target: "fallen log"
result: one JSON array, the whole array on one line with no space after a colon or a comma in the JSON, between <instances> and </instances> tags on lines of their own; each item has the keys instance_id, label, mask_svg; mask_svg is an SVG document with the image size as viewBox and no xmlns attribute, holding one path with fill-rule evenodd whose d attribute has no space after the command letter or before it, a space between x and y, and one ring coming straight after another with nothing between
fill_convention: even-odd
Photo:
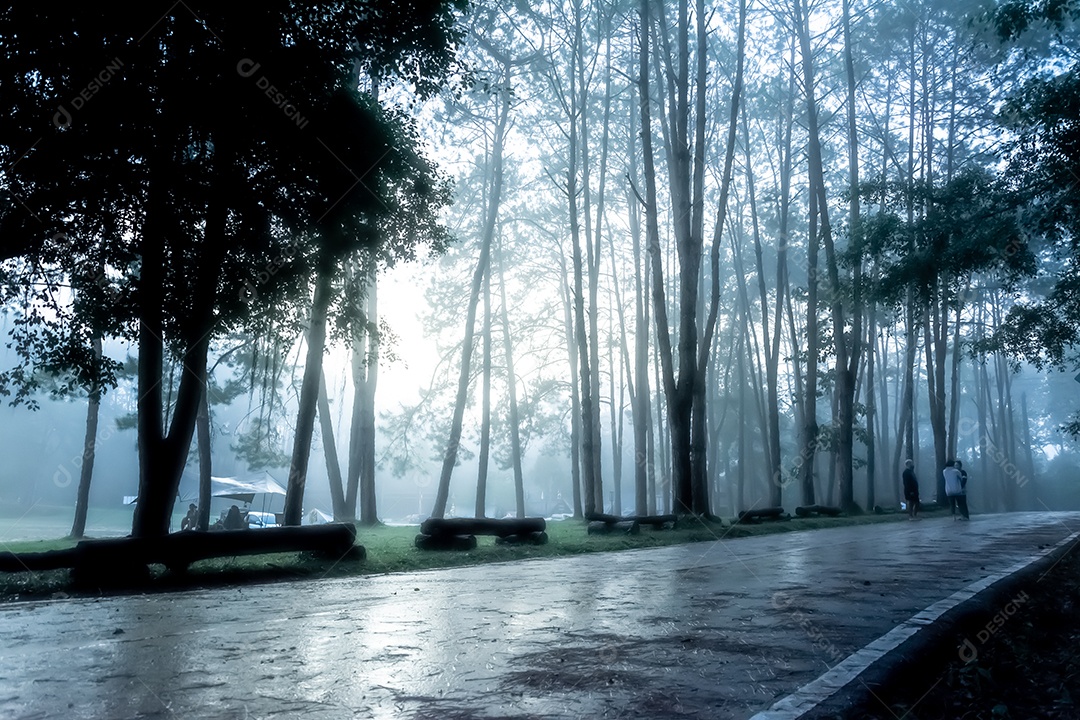
<instances>
[{"instance_id":1,"label":"fallen log","mask_svg":"<svg viewBox=\"0 0 1080 720\"><path fill-rule=\"evenodd\" d=\"M796 507L795 513L799 517L809 517L815 515L824 515L834 517L841 515L842 511L839 507L826 506L816 505L802 506Z\"/></svg>"},{"instance_id":2,"label":"fallen log","mask_svg":"<svg viewBox=\"0 0 1080 720\"><path fill-rule=\"evenodd\" d=\"M347 523L332 523L327 525L204 532L183 532L157 537L134 538L130 537L84 540L75 547L72 579L77 583L100 581L124 582L145 577L148 565L161 564L174 571L183 572L192 562L218 557L290 552L307 552L335 559L362 559L365 554L364 548L355 544L355 526Z\"/></svg>"},{"instance_id":3,"label":"fallen log","mask_svg":"<svg viewBox=\"0 0 1080 720\"><path fill-rule=\"evenodd\" d=\"M603 513L587 513L585 519L591 522L602 522L610 524L622 522L635 522L641 525L648 525L658 529L668 526L674 528L677 523L677 516L673 514L663 515L625 516L619 516Z\"/></svg>"},{"instance_id":4,"label":"fallen log","mask_svg":"<svg viewBox=\"0 0 1080 720\"><path fill-rule=\"evenodd\" d=\"M750 524L762 520L785 520L790 518L786 516L782 507L769 507L743 511L739 511L737 520L739 523Z\"/></svg>"},{"instance_id":5,"label":"fallen log","mask_svg":"<svg viewBox=\"0 0 1080 720\"><path fill-rule=\"evenodd\" d=\"M421 523L420 530L421 534L430 536L441 535L493 535L501 537L546 531L546 520L541 517L528 517L526 518L506 518L502 519L484 518L429 518Z\"/></svg>"},{"instance_id":6,"label":"fallen log","mask_svg":"<svg viewBox=\"0 0 1080 720\"><path fill-rule=\"evenodd\" d=\"M30 571L35 572L67 568L71 568L75 564L76 548L58 550L25 553L5 552L0 553L0 572L15 572Z\"/></svg>"},{"instance_id":7,"label":"fallen log","mask_svg":"<svg viewBox=\"0 0 1080 720\"><path fill-rule=\"evenodd\" d=\"M549 538L546 532L532 532L534 533L519 534L496 537L495 544L529 544L538 545L547 544Z\"/></svg>"},{"instance_id":8,"label":"fallen log","mask_svg":"<svg viewBox=\"0 0 1080 720\"><path fill-rule=\"evenodd\" d=\"M414 542L416 548L424 550L471 550L476 548L477 540L475 535L462 535L444 534L430 535L422 533L416 536Z\"/></svg>"},{"instance_id":9,"label":"fallen log","mask_svg":"<svg viewBox=\"0 0 1080 720\"><path fill-rule=\"evenodd\" d=\"M640 533L640 526L637 522L629 521L608 522L600 521L593 521L588 523L587 528L587 534L594 535L612 534L617 532L621 532L630 535L636 535Z\"/></svg>"}]
</instances>

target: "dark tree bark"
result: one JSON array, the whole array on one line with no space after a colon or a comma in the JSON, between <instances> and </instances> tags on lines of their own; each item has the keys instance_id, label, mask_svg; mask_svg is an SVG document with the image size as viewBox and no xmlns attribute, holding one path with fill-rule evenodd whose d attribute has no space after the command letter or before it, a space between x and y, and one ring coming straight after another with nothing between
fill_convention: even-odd
<instances>
[{"instance_id":1,"label":"dark tree bark","mask_svg":"<svg viewBox=\"0 0 1080 720\"><path fill-rule=\"evenodd\" d=\"M474 513L476 518L484 518L486 514L486 496L491 440L491 376L492 366L491 362L492 344L490 274L490 269L483 281L482 369L481 374L481 429L476 492Z\"/></svg>"},{"instance_id":2,"label":"dark tree bark","mask_svg":"<svg viewBox=\"0 0 1080 720\"><path fill-rule=\"evenodd\" d=\"M858 363L858 344L861 339L861 314L853 313L853 329L849 337L846 333L846 316L827 198L815 92L814 71L807 13L801 0L794 0L803 72L803 79L807 111L809 170L812 195L816 197L816 210L821 243L825 251L829 298L832 312L832 326L835 354L836 439L837 445L835 456L841 495L840 504L846 510L856 509L853 496L853 425L855 382L854 373Z\"/></svg>"},{"instance_id":3,"label":"dark tree bark","mask_svg":"<svg viewBox=\"0 0 1080 720\"><path fill-rule=\"evenodd\" d=\"M75 511L70 537L74 539L84 538L88 509L89 492L91 484L96 453L97 436L101 394L100 384L94 383L89 390L83 451L81 456L80 475L77 491ZM102 355L102 341L100 335L95 334L91 342L92 351L95 362L100 362Z\"/></svg>"},{"instance_id":4,"label":"dark tree bark","mask_svg":"<svg viewBox=\"0 0 1080 720\"><path fill-rule=\"evenodd\" d=\"M367 323L366 335L361 341L366 339L367 349L361 367L354 363L354 383L360 384L356 400L359 404L359 433L358 446L359 458L350 457L350 488L352 485L352 462L359 463L359 475L358 479L360 506L359 519L362 525L373 526L379 523L376 496L376 454L375 398L378 382L380 347L380 338L378 330L378 303L377 270L373 265L366 270L365 315ZM356 510L355 503L347 505L347 509L355 518Z\"/></svg>"},{"instance_id":5,"label":"dark tree bark","mask_svg":"<svg viewBox=\"0 0 1080 720\"><path fill-rule=\"evenodd\" d=\"M708 495L706 405L706 382L720 302L720 251L730 189L740 110L745 50L746 0L741 0L739 6L739 22L736 70L732 88L726 148L720 192L710 254L710 271L711 276L709 312L704 324L703 335L698 350L697 366L694 380L691 419L691 460L694 512L700 514L711 514ZM697 11L699 85L698 90L698 134L697 143L704 144L704 100L705 54L702 50L706 45L703 5L699 0ZM696 167L703 168L703 159L699 157ZM701 178L696 177L700 192Z\"/></svg>"},{"instance_id":6,"label":"dark tree bark","mask_svg":"<svg viewBox=\"0 0 1080 720\"><path fill-rule=\"evenodd\" d=\"M559 253L560 272L560 288L563 300L564 316L564 329L569 357L571 408L571 430L570 439L573 516L580 519L584 516L582 505L581 438L581 414L577 362L578 353L576 336L574 330L571 292L567 281L568 273L565 264L565 253Z\"/></svg>"},{"instance_id":7,"label":"dark tree bark","mask_svg":"<svg viewBox=\"0 0 1080 720\"><path fill-rule=\"evenodd\" d=\"M203 388L200 399L196 423L197 439L197 445L199 457L199 491L197 529L201 531L209 530L210 507L212 488L212 457L211 432L209 410L208 385Z\"/></svg>"},{"instance_id":8,"label":"dark tree bark","mask_svg":"<svg viewBox=\"0 0 1080 720\"><path fill-rule=\"evenodd\" d=\"M520 433L520 415L517 397L517 380L514 368L511 338L507 305L505 277L503 263L502 248L501 243L498 258L498 266L500 285L501 319L503 334L504 355L506 366L509 409L511 452L511 462L513 467L516 511L519 518L526 517L522 461L522 447Z\"/></svg>"},{"instance_id":9,"label":"dark tree bark","mask_svg":"<svg viewBox=\"0 0 1080 720\"><path fill-rule=\"evenodd\" d=\"M318 265L307 337L307 350L299 400L299 406L284 508L284 526L299 526L302 522L304 496L322 372L322 363L325 347L327 314L332 294L332 280L336 263L329 257L324 255Z\"/></svg>"},{"instance_id":10,"label":"dark tree bark","mask_svg":"<svg viewBox=\"0 0 1080 720\"><path fill-rule=\"evenodd\" d=\"M162 198L151 201L140 247L141 261L139 282L138 381L137 421L140 473L138 498L132 523L132 536L147 537L167 535L180 481L194 432L199 401L206 383L208 349L214 326L213 312L218 278L226 247L224 236L226 213L222 203L214 203L208 212L205 231L206 253L194 283L194 305L182 341L185 348L181 360L183 369L169 429L166 434L162 390L165 327L163 317L164 291L163 284L165 259L163 238L171 229L163 221L169 216L162 206ZM226 151L221 149L221 165L227 166Z\"/></svg>"},{"instance_id":11,"label":"dark tree bark","mask_svg":"<svg viewBox=\"0 0 1080 720\"><path fill-rule=\"evenodd\" d=\"M317 405L317 412L320 423L320 431L329 482L334 520L338 522L348 522L353 520L352 513L346 508L343 486L343 481L331 416L324 371L320 380Z\"/></svg>"}]
</instances>

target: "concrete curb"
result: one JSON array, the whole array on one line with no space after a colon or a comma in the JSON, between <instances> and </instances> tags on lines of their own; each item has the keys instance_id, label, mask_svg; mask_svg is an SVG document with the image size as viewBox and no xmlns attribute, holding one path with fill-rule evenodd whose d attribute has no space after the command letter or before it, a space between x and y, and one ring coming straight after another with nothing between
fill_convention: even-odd
<instances>
[{"instance_id":1,"label":"concrete curb","mask_svg":"<svg viewBox=\"0 0 1080 720\"><path fill-rule=\"evenodd\" d=\"M1039 553L973 583L927 608L846 658L826 673L773 704L769 709L754 715L750 720L822 720L848 717L852 711L877 705L884 711L889 711L875 695L875 689L898 681L929 689L944 666L957 655L966 660L971 653L979 651L975 640L1028 583L1035 581L1080 543L1080 531Z\"/></svg>"}]
</instances>

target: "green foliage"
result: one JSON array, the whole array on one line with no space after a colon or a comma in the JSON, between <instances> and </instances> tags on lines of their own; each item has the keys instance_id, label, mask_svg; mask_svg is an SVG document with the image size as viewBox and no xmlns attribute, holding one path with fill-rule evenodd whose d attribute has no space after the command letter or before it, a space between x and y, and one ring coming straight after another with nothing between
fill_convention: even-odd
<instances>
[{"instance_id":1,"label":"green foliage","mask_svg":"<svg viewBox=\"0 0 1080 720\"><path fill-rule=\"evenodd\" d=\"M250 471L288 467L291 456L281 450L284 439L281 431L276 425L261 417L256 417L250 421L248 428L238 433L231 448L238 458L246 462Z\"/></svg>"},{"instance_id":2,"label":"green foliage","mask_svg":"<svg viewBox=\"0 0 1080 720\"><path fill-rule=\"evenodd\" d=\"M989 18L995 28L1000 39L1004 41L1015 41L1036 23L1045 22L1053 26L1060 26L1070 19L1077 19L1080 15L1080 4L1075 0L1005 0L991 13Z\"/></svg>"},{"instance_id":3,"label":"green foliage","mask_svg":"<svg viewBox=\"0 0 1080 720\"><path fill-rule=\"evenodd\" d=\"M873 183L864 185L861 191L867 202L877 203L864 222L865 244L881 267L881 277L877 287L877 299L894 306L901 304L910 288L925 303L944 281L944 288L957 292L961 281L976 273L987 273L1003 284L1013 284L1035 272L1035 257L1017 221L1021 198L989 172L978 168L968 168L944 186L909 185ZM910 224L905 217L909 212L915 218Z\"/></svg>"},{"instance_id":4,"label":"green foliage","mask_svg":"<svg viewBox=\"0 0 1080 720\"><path fill-rule=\"evenodd\" d=\"M1077 278L1080 255L1080 70L1075 63L1045 65L1033 59L1022 84L997 114L1002 127L1016 135L1005 152L1015 192L1025 199L1024 226L1029 234L1046 242L1038 279L1040 287L1034 298L1015 305L988 344L1041 367L1047 365L1063 367L1080 341L1080 282ZM1001 39L1018 43L1038 25L1048 26L1060 32L1075 28L1080 15L1080 4L1074 0L1012 0L1001 5L993 18ZM1050 291L1041 291L1047 279L1051 283Z\"/></svg>"},{"instance_id":5,"label":"green foliage","mask_svg":"<svg viewBox=\"0 0 1080 720\"><path fill-rule=\"evenodd\" d=\"M37 388L33 367L71 374L73 384L114 383L107 362L90 368L78 344L94 332L136 339L148 302L141 282L148 256L161 266L150 297L159 297L165 342L177 356L208 333L263 326L283 308L307 303L308 278L320 253L339 255L358 247L376 247L383 261L412 257L418 244L444 247L450 237L437 221L438 209L449 201L449 187L422 153L410 118L355 88L355 73L407 80L422 97L432 94L458 66L453 48L460 32L455 24L465 2L402 3L385 0L305 6L278 1L255 9L218 4L179 4L161 16L159 8L60 7L14 3L0 10L0 86L8 108L0 122L0 233L6 239L0 258L27 258L4 264L4 301L21 303L24 315L13 345L27 362L0 377L0 389L27 399ZM89 281L81 280L84 266L97 269Z\"/></svg>"}]
</instances>

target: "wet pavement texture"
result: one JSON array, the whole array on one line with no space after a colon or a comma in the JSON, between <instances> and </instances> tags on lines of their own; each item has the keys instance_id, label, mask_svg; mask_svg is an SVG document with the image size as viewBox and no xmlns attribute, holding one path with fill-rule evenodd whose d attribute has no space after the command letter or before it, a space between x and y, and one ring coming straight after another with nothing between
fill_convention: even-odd
<instances>
[{"instance_id":1,"label":"wet pavement texture","mask_svg":"<svg viewBox=\"0 0 1080 720\"><path fill-rule=\"evenodd\" d=\"M660 548L409 573L137 596L39 601L0 606L0 718L622 718L747 718L822 674L841 660L934 602L1066 538L1080 527L1080 513L1021 513L977 516L967 523L938 519L800 532Z\"/></svg>"}]
</instances>

